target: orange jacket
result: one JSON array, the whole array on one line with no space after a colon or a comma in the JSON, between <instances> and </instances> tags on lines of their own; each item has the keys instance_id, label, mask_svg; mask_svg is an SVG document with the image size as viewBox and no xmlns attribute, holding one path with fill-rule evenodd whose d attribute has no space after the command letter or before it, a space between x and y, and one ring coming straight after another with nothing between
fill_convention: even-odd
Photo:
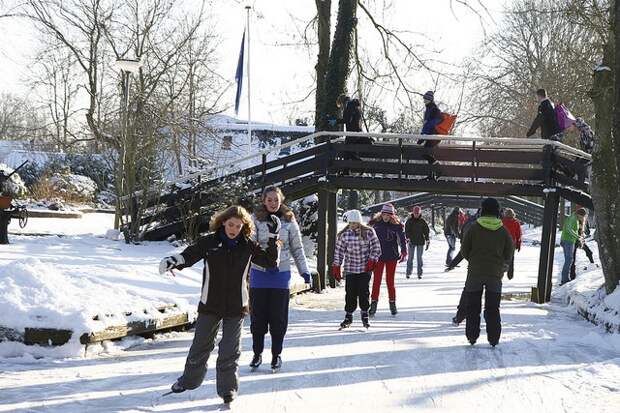
<instances>
[{"instance_id":1,"label":"orange jacket","mask_svg":"<svg viewBox=\"0 0 620 413\"><path fill-rule=\"evenodd\" d=\"M521 247L522 236L521 225L519 221L513 218L503 218L502 220L504 227L508 230L513 240L516 249L520 249Z\"/></svg>"}]
</instances>

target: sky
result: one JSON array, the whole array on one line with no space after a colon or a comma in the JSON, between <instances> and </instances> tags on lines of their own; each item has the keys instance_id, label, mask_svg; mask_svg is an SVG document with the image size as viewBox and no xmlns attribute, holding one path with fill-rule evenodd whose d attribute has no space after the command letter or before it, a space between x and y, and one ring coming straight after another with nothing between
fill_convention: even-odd
<instances>
[{"instance_id":1,"label":"sky","mask_svg":"<svg viewBox=\"0 0 620 413\"><path fill-rule=\"evenodd\" d=\"M251 5L250 42L252 121L286 124L299 117L311 117L314 104L312 90L316 51L295 45L301 40L299 34L316 13L315 2L311 0L212 0L208 11L214 15L215 29L220 37L218 72L229 82L233 82L246 15L245 5ZM419 50L436 50L436 59L456 65L456 71L463 59L471 55L485 34L493 31L494 23L499 20L501 5L500 0L488 0L483 2L490 16L483 12L483 22L478 15L452 0L392 0L387 11L376 15L377 20L395 30L415 32L419 35L404 34L406 38L414 40ZM27 69L37 45L35 29L21 21L1 19L0 25L0 90L23 94L27 92ZM360 44L369 50L379 50L374 29L369 27L367 18L359 11L360 27ZM412 85L421 92L435 88L436 78L422 71L412 79ZM244 87L239 118L247 120L247 80ZM234 84L224 100L230 108L224 113L234 116ZM395 112L394 102L386 97L383 102L389 114ZM447 91L443 99L448 106L456 104L455 97ZM366 0L367 6L382 4L383 0ZM186 0L186 7L198 6L198 0ZM335 22L337 0L333 2L332 20ZM442 77L437 84L437 92L442 91Z\"/></svg>"}]
</instances>

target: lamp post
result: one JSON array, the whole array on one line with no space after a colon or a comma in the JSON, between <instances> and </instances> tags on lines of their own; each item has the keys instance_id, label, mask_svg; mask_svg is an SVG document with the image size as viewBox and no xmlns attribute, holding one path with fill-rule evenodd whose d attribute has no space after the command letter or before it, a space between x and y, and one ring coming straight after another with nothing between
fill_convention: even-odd
<instances>
[{"instance_id":1,"label":"lamp post","mask_svg":"<svg viewBox=\"0 0 620 413\"><path fill-rule=\"evenodd\" d=\"M115 61L115 66L121 71L122 79L124 86L124 93L122 107L123 113L121 133L120 158L120 163L118 179L117 185L120 185L120 196L124 195L125 189L125 174L126 152L128 125L128 117L129 91L131 74L138 72L142 65L141 59L124 59L120 58ZM120 226L121 204L120 197L117 197L114 228L118 230Z\"/></svg>"}]
</instances>

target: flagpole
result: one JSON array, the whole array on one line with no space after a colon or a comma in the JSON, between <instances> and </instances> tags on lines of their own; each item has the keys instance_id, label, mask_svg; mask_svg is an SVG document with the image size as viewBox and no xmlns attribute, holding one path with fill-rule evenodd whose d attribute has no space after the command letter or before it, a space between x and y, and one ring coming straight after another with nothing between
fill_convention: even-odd
<instances>
[{"instance_id":1,"label":"flagpole","mask_svg":"<svg viewBox=\"0 0 620 413\"><path fill-rule=\"evenodd\" d=\"M248 110L248 155L250 155L252 151L251 146L252 135L251 116L251 94L250 71L250 14L251 6L245 6L247 13L247 19L246 23L247 31L247 88Z\"/></svg>"}]
</instances>

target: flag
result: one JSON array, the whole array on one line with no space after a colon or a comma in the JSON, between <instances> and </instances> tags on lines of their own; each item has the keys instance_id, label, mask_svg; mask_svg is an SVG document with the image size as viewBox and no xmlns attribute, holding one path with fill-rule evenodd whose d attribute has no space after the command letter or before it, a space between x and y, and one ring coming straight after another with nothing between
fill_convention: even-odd
<instances>
[{"instance_id":1,"label":"flag","mask_svg":"<svg viewBox=\"0 0 620 413\"><path fill-rule=\"evenodd\" d=\"M238 114L242 90L243 75L244 57L245 34L245 30L244 30L239 54L238 63L236 71L235 77L237 84L236 96L235 101L235 114Z\"/></svg>"}]
</instances>

